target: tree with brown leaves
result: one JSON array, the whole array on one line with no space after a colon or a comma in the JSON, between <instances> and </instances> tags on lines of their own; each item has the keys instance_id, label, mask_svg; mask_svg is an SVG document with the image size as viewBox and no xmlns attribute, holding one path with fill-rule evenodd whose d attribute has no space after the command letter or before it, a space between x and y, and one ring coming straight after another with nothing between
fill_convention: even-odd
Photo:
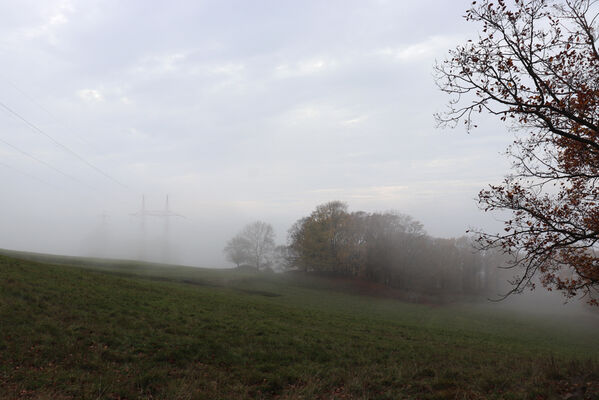
<instances>
[{"instance_id":1,"label":"tree with brown leaves","mask_svg":"<svg viewBox=\"0 0 599 400\"><path fill-rule=\"evenodd\" d=\"M506 153L513 159L513 170L501 185L494 185L479 193L479 203L484 210L508 210L512 216L505 223L505 231L498 234L479 232L479 243L484 248L499 248L514 257L511 265L519 271L510 294L534 286L538 279L548 290L558 290L568 297L586 295L589 302L596 305L599 286L599 255L597 251L599 236L599 81L598 22L599 4L592 0L515 0L511 2L485 0L479 4L475 1L464 17L469 21L482 24L478 38L450 51L447 59L435 66L439 88L451 96L447 112L435 116L441 125L453 126L463 122L469 130L475 127L473 117L478 113L487 113L498 117L516 131L516 138Z\"/></svg>"}]
</instances>

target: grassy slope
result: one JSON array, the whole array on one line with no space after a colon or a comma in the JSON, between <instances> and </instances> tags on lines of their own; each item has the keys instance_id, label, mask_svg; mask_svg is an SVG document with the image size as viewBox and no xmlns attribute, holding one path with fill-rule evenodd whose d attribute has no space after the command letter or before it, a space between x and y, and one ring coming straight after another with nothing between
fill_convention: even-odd
<instances>
[{"instance_id":1,"label":"grassy slope","mask_svg":"<svg viewBox=\"0 0 599 400\"><path fill-rule=\"evenodd\" d=\"M66 258L51 260L65 264L80 264L88 268L43 264L0 255L0 398L80 399L115 398L217 399L252 398L474 398L558 398L586 385L588 398L599 397L599 339L594 330L579 326L577 320L546 321L523 315L513 315L474 305L433 307L306 288L284 277L220 271Z\"/></svg>"}]
</instances>

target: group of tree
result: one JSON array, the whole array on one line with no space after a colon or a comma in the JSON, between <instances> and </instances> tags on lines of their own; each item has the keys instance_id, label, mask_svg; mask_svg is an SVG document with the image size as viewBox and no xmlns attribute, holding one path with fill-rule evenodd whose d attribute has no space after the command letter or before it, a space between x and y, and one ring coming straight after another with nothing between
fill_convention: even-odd
<instances>
[{"instance_id":1,"label":"group of tree","mask_svg":"<svg viewBox=\"0 0 599 400\"><path fill-rule=\"evenodd\" d=\"M381 283L389 286L414 292L468 294L480 294L496 288L496 268L491 268L500 262L495 252L476 252L468 238L450 239L432 238L426 234L421 223L406 215L392 212L379 213L349 212L346 203L334 201L319 206L308 216L300 219L289 229L288 246L288 267L308 272L338 276L355 277Z\"/></svg>"},{"instance_id":2,"label":"group of tree","mask_svg":"<svg viewBox=\"0 0 599 400\"><path fill-rule=\"evenodd\" d=\"M437 82L441 90L452 96L447 112L436 115L440 124L453 126L462 121L469 130L476 127L472 118L478 113L486 113L505 121L517 134L507 153L513 162L513 171L503 182L480 192L479 201L483 210L508 212L512 216L506 219L504 231L499 233L479 232L478 245L484 251L496 250L511 257L511 266L520 272L511 292L519 292L539 281L548 288L560 291L567 296L587 295L591 304L598 305L599 280L599 131L599 9L596 0L483 0L474 2L464 18L481 26L478 37L450 51L449 57L436 66ZM415 285L432 288L458 282L463 291L478 290L482 261L471 261L488 253L473 254L463 248L462 240L446 241L427 237L419 224L407 217L395 214L348 213L344 203L333 202L319 207L309 216L298 221L290 231L289 257L292 264L305 270L323 271L366 277L393 285ZM440 255L438 263L433 256L437 251Z\"/></svg>"}]
</instances>

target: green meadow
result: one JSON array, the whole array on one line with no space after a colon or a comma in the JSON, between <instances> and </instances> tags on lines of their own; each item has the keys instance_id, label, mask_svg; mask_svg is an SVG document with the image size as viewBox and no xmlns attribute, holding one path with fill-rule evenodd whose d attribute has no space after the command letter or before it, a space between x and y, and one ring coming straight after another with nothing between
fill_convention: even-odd
<instances>
[{"instance_id":1,"label":"green meadow","mask_svg":"<svg viewBox=\"0 0 599 400\"><path fill-rule=\"evenodd\" d=\"M483 301L417 304L378 296L356 295L324 278L175 266L6 252L0 258L0 399L586 399L599 398L599 320L595 314L549 317L509 311Z\"/></svg>"}]
</instances>

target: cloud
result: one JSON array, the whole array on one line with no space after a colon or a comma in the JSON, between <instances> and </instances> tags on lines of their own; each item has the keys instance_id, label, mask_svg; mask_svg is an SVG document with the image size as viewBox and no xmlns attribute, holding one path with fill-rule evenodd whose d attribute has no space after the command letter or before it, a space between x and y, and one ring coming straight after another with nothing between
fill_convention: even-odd
<instances>
[{"instance_id":1,"label":"cloud","mask_svg":"<svg viewBox=\"0 0 599 400\"><path fill-rule=\"evenodd\" d=\"M441 55L456 42L457 22L446 15L461 7L439 1L432 8L428 2L344 3L342 8L309 1L300 6L278 3L276 7L249 6L246 2L177 2L150 7L144 2L33 0L22 7L0 4L0 12L4 17L0 47L5 70L1 73L51 113L45 112L0 79L6 103L43 127L130 187L134 193L121 194L137 209L141 193L170 193L186 215L212 215L220 207L224 216L234 208L236 217L279 219L281 230L318 204L335 199L347 201L352 209L379 210L399 208L416 215L426 215L430 209L455 216L458 209L472 205L476 192L498 166L496 152L504 146L490 134L501 128L495 123L478 135L462 138L461 133L443 134L434 130L431 117L437 104L447 101L432 85L430 66L435 55ZM89 168L81 168L77 160L27 135L20 135L18 144L99 188L102 202L110 203L119 188ZM0 157L10 165L85 194L88 190L0 145ZM7 187L6 194L31 198L19 186ZM6 134L20 127L19 121L4 120ZM458 157L479 154L476 162L461 162ZM83 204L93 216L100 212L93 203ZM439 203L439 199L456 204L455 209ZM426 8L428 24L422 24L422 10ZM221 257L219 244L214 259Z\"/></svg>"},{"instance_id":2,"label":"cloud","mask_svg":"<svg viewBox=\"0 0 599 400\"><path fill-rule=\"evenodd\" d=\"M195 59L199 51L189 47L188 49L145 56L138 60L131 69L132 75L139 77L155 78L162 75L193 76L201 76L210 78L225 77L238 77L243 74L246 68L244 63L231 61L215 62L214 61L208 62Z\"/></svg>"},{"instance_id":3,"label":"cloud","mask_svg":"<svg viewBox=\"0 0 599 400\"><path fill-rule=\"evenodd\" d=\"M412 168L416 169L420 169L443 170L450 169L454 170L460 168L471 167L477 163L481 158L481 157L477 155L472 156L456 157L451 157L439 158L424 160L413 161L411 164Z\"/></svg>"},{"instance_id":4,"label":"cloud","mask_svg":"<svg viewBox=\"0 0 599 400\"><path fill-rule=\"evenodd\" d=\"M342 125L350 126L359 124L363 122L368 119L368 116L364 115L365 116L361 116L357 117L342 121Z\"/></svg>"},{"instance_id":5,"label":"cloud","mask_svg":"<svg viewBox=\"0 0 599 400\"><path fill-rule=\"evenodd\" d=\"M434 58L437 54L442 54L449 48L460 42L460 38L453 36L432 36L423 41L398 47L385 47L377 50L375 53L381 56L392 59L399 62L416 62Z\"/></svg>"},{"instance_id":6,"label":"cloud","mask_svg":"<svg viewBox=\"0 0 599 400\"><path fill-rule=\"evenodd\" d=\"M314 75L321 73L330 71L336 68L337 62L331 58L320 58L316 57L302 60L295 63L285 63L277 65L274 70L274 77L280 79L303 77Z\"/></svg>"},{"instance_id":7,"label":"cloud","mask_svg":"<svg viewBox=\"0 0 599 400\"><path fill-rule=\"evenodd\" d=\"M373 186L349 188L328 188L313 190L309 192L319 196L323 195L330 198L349 199L363 200L365 199L388 200L398 199L404 196L409 187L402 185L387 185L385 186Z\"/></svg>"},{"instance_id":8,"label":"cloud","mask_svg":"<svg viewBox=\"0 0 599 400\"><path fill-rule=\"evenodd\" d=\"M188 56L187 52L168 52L166 53L143 57L133 69L134 74L140 74L148 76L153 76L166 74L176 72L180 70L182 64Z\"/></svg>"},{"instance_id":9,"label":"cloud","mask_svg":"<svg viewBox=\"0 0 599 400\"><path fill-rule=\"evenodd\" d=\"M322 111L317 106L308 104L307 105L303 105L293 109L289 114L287 122L292 125L308 121L314 120L318 118L322 115Z\"/></svg>"},{"instance_id":10,"label":"cloud","mask_svg":"<svg viewBox=\"0 0 599 400\"><path fill-rule=\"evenodd\" d=\"M338 102L326 101L314 101L292 106L287 110L282 112L273 119L280 121L284 126L302 126L309 125L321 130L324 126L328 129L336 129L339 135L346 132L342 129L360 125L369 119L369 115L360 115L360 109L356 107L341 107Z\"/></svg>"},{"instance_id":11,"label":"cloud","mask_svg":"<svg viewBox=\"0 0 599 400\"><path fill-rule=\"evenodd\" d=\"M50 10L44 18L44 21L39 25L27 28L22 31L23 37L27 39L33 39L43 37L47 39L52 45L57 43L56 31L59 27L68 23L69 21L69 15L74 12L74 8L70 0L64 0L59 2Z\"/></svg>"},{"instance_id":12,"label":"cloud","mask_svg":"<svg viewBox=\"0 0 599 400\"><path fill-rule=\"evenodd\" d=\"M90 89L83 89L76 92L78 97L86 102L92 103L96 102L100 102L104 101L104 97L98 90Z\"/></svg>"}]
</instances>

